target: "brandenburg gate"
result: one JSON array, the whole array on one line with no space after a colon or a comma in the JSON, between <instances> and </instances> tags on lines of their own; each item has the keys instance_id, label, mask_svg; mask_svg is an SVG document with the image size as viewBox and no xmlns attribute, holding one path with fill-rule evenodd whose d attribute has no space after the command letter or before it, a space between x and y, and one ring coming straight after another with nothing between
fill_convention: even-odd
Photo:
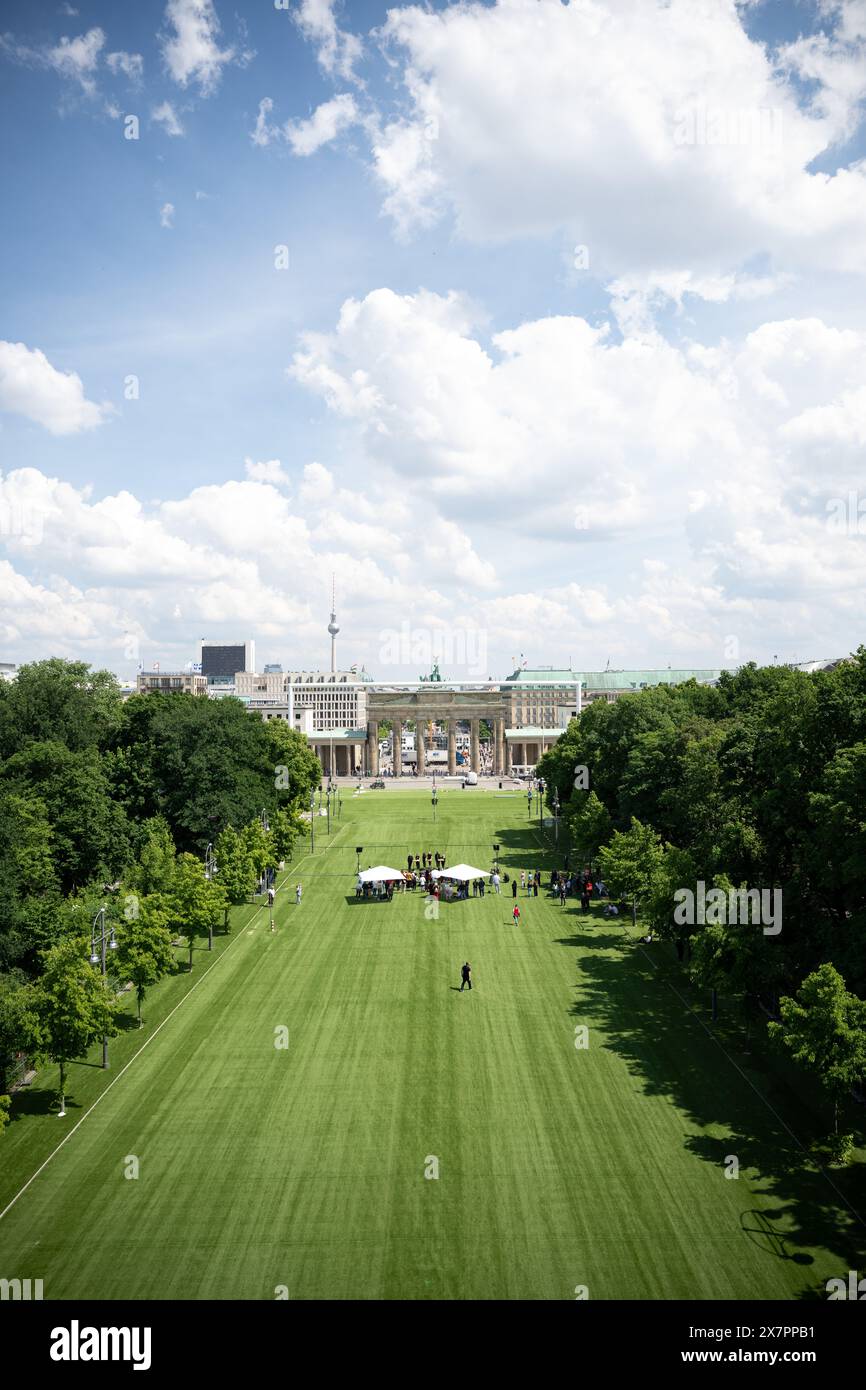
<instances>
[{"instance_id":1,"label":"brandenburg gate","mask_svg":"<svg viewBox=\"0 0 866 1390\"><path fill-rule=\"evenodd\" d=\"M404 726L410 721L414 723L416 734L416 765L419 776L425 774L427 745L433 723L441 723L447 732L447 772L452 776L457 774L456 737L458 721L468 722L470 731L470 766L477 770L480 765L480 720L488 720L492 733L493 773L501 776L507 772L505 731L508 711L508 694L495 685L482 688L452 687L433 682L412 686L370 689L367 699L366 767L368 775L377 776L379 772L379 722L389 720L393 731L394 776L402 775L401 749Z\"/></svg>"}]
</instances>

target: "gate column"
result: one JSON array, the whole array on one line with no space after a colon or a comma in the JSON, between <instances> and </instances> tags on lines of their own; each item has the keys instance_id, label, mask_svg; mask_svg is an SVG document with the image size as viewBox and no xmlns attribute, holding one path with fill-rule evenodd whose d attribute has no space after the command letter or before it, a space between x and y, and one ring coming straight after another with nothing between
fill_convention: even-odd
<instances>
[{"instance_id":1,"label":"gate column","mask_svg":"<svg viewBox=\"0 0 866 1390\"><path fill-rule=\"evenodd\" d=\"M367 738L366 742L368 775L372 777L378 777L379 773L379 726L377 720L369 720L367 726Z\"/></svg>"},{"instance_id":2,"label":"gate column","mask_svg":"<svg viewBox=\"0 0 866 1390\"><path fill-rule=\"evenodd\" d=\"M392 734L393 768L394 776L398 777L402 775L402 745L403 723L402 719L394 719L392 723Z\"/></svg>"},{"instance_id":3,"label":"gate column","mask_svg":"<svg viewBox=\"0 0 866 1390\"><path fill-rule=\"evenodd\" d=\"M456 721L450 717L447 722L448 775L451 776L456 776Z\"/></svg>"}]
</instances>

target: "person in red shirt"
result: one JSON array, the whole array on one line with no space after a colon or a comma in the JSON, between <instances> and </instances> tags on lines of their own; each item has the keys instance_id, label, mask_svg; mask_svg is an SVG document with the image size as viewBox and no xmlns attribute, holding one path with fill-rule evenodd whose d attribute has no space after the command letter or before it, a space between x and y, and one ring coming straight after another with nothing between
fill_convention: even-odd
<instances>
[{"instance_id":1,"label":"person in red shirt","mask_svg":"<svg viewBox=\"0 0 866 1390\"><path fill-rule=\"evenodd\" d=\"M520 915L520 911L519 907L515 902L512 915L513 915L514 925L519 925Z\"/></svg>"}]
</instances>

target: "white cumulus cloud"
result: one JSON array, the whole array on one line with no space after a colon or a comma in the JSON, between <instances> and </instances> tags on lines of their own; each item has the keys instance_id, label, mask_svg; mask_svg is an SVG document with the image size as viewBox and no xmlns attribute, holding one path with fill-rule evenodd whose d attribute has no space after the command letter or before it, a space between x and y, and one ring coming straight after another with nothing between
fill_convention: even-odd
<instances>
[{"instance_id":1,"label":"white cumulus cloud","mask_svg":"<svg viewBox=\"0 0 866 1390\"><path fill-rule=\"evenodd\" d=\"M28 348L24 343L0 341L0 410L20 414L41 425L54 435L66 435L93 428L103 422L109 408L105 405L98 405L86 399L81 378L74 372L64 372L55 368L41 350Z\"/></svg>"}]
</instances>

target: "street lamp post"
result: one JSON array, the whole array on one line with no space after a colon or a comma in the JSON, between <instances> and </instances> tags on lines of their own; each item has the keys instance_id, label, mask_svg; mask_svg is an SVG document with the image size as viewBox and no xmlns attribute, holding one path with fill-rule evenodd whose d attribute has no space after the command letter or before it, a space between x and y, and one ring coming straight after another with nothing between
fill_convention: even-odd
<instances>
[{"instance_id":1,"label":"street lamp post","mask_svg":"<svg viewBox=\"0 0 866 1390\"><path fill-rule=\"evenodd\" d=\"M217 866L213 844L209 843L206 848L205 855L205 878L209 881L213 880L217 873ZM209 923L208 931L209 937L209 951L213 950L213 924Z\"/></svg>"},{"instance_id":2,"label":"street lamp post","mask_svg":"<svg viewBox=\"0 0 866 1390\"><path fill-rule=\"evenodd\" d=\"M310 799L310 820L311 842L311 854L314 854L314 828L315 806L315 792L311 790Z\"/></svg>"},{"instance_id":3,"label":"street lamp post","mask_svg":"<svg viewBox=\"0 0 866 1390\"><path fill-rule=\"evenodd\" d=\"M117 950L117 944L113 925L108 931L106 925L106 908L104 904L95 914L92 925L90 962L94 965L101 964L101 973L104 981L107 977L106 956L106 949ZM106 1032L103 1037L103 1055L102 1066L105 1070L109 1067L108 1052L108 1036Z\"/></svg>"},{"instance_id":4,"label":"street lamp post","mask_svg":"<svg viewBox=\"0 0 866 1390\"><path fill-rule=\"evenodd\" d=\"M560 805L557 788L554 791L553 804L555 831L555 840L558 847L558 821Z\"/></svg>"},{"instance_id":5,"label":"street lamp post","mask_svg":"<svg viewBox=\"0 0 866 1390\"><path fill-rule=\"evenodd\" d=\"M493 848L494 862L494 871L498 871L498 854L500 849L500 845L498 843L494 843L492 847Z\"/></svg>"},{"instance_id":6,"label":"street lamp post","mask_svg":"<svg viewBox=\"0 0 866 1390\"><path fill-rule=\"evenodd\" d=\"M527 797L528 819L532 819L532 807L533 793L531 785L527 791Z\"/></svg>"},{"instance_id":7,"label":"street lamp post","mask_svg":"<svg viewBox=\"0 0 866 1390\"><path fill-rule=\"evenodd\" d=\"M363 846L357 846L356 849L357 862L356 867L356 873L360 875L360 857L363 852Z\"/></svg>"},{"instance_id":8,"label":"street lamp post","mask_svg":"<svg viewBox=\"0 0 866 1390\"><path fill-rule=\"evenodd\" d=\"M431 797L433 812L432 810L434 824L436 821L436 815L438 800L438 792L434 784L432 792L432 799Z\"/></svg>"}]
</instances>

